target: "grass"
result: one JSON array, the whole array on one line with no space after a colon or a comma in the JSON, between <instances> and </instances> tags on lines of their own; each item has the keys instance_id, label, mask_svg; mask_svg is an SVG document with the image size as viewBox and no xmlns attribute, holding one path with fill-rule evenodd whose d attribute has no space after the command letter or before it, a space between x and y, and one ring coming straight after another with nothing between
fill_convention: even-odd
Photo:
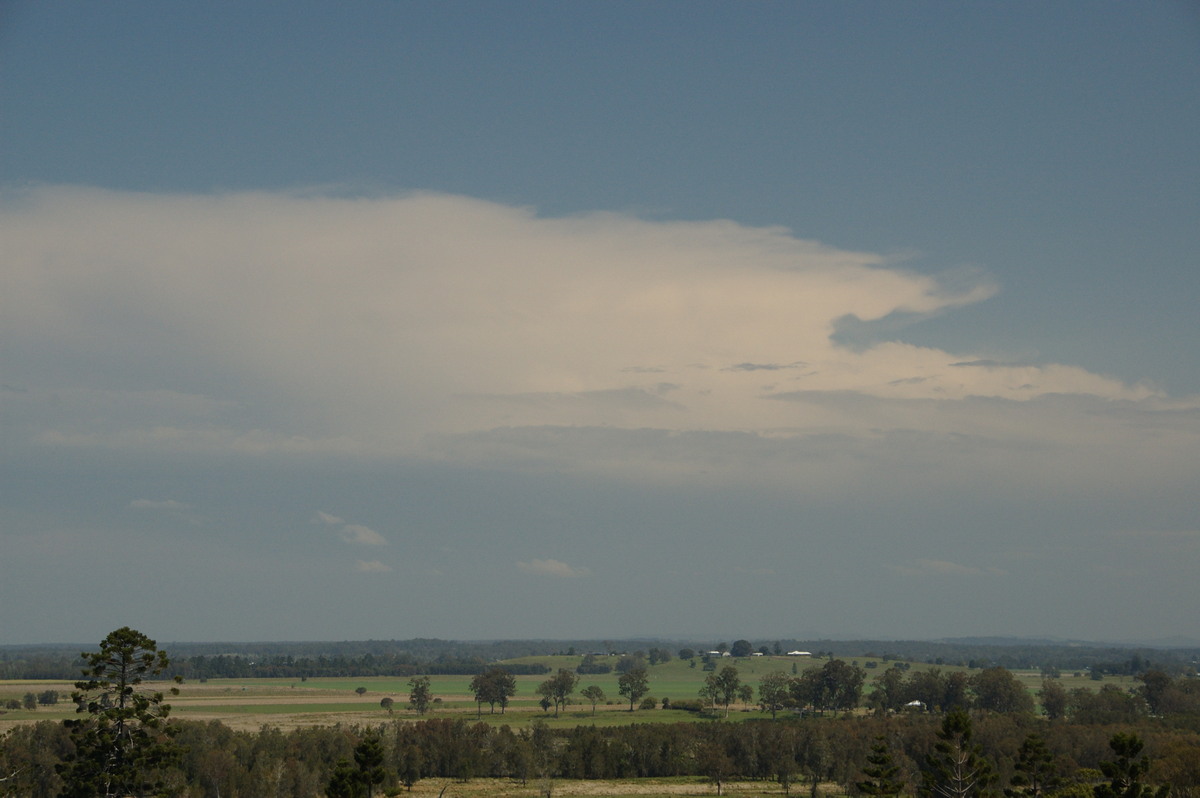
<instances>
[{"instance_id":1,"label":"grass","mask_svg":"<svg viewBox=\"0 0 1200 798\"><path fill-rule=\"evenodd\" d=\"M168 698L174 717L189 719L227 719L231 725L254 729L264 724L290 726L336 723L376 723L389 720L418 718L408 709L409 677L368 677L364 678L258 679L214 679L184 683L179 696ZM471 676L430 676L433 695L439 699L429 717L452 717L498 725L527 726L538 718L555 728L582 725L610 726L634 723L698 721L702 716L679 710L628 710L628 701L619 694L618 673L580 675L573 701L557 718L541 710L535 690L546 675L517 675L518 690L505 713L490 713L486 704L480 717L469 687ZM61 703L32 710L7 710L0 713L0 729L22 722L63 719L76 715L69 697L73 684L59 681L0 681L0 707L9 699L21 699L27 692L59 691ZM649 694L661 708L662 698L694 700L707 673L697 659L694 668L688 662L675 659L649 668ZM744 682L756 688L763 675L773 671L791 672L794 664L801 673L805 668L819 666L822 660L769 656L717 661L718 668L733 664ZM1126 690L1136 684L1130 677L1106 677L1102 682L1065 672L1060 681L1067 690L1082 687L1096 691L1102 684L1115 684ZM526 657L512 662L542 664L553 670L562 667L574 670L581 658L576 656ZM595 714L578 692L590 685L598 685L607 697ZM1042 677L1039 671L1013 671L1032 694L1041 688ZM734 704L729 714L730 721L760 716L756 708ZM880 662L868 671L865 692L890 663ZM944 671L968 670L960 667L912 663L913 671L939 667ZM390 714L379 705L385 696L394 700L394 711ZM169 690L171 683L148 684L152 689ZM863 667L868 658L850 658Z\"/></svg>"}]
</instances>

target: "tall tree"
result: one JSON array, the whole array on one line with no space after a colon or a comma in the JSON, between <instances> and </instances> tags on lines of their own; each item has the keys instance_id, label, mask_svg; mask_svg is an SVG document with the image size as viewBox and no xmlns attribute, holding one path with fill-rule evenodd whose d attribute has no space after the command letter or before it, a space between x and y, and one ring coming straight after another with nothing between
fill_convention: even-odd
<instances>
[{"instance_id":1,"label":"tall tree","mask_svg":"<svg viewBox=\"0 0 1200 798\"><path fill-rule=\"evenodd\" d=\"M603 689L596 685L590 685L582 690L581 695L592 705L593 717L595 714L597 703L603 702L606 698Z\"/></svg>"},{"instance_id":2,"label":"tall tree","mask_svg":"<svg viewBox=\"0 0 1200 798\"><path fill-rule=\"evenodd\" d=\"M517 691L516 678L508 671L502 668L493 668L483 673L477 674L471 681L470 688L474 694L481 713L481 704L485 702L490 704L490 712L494 714L495 705L499 702L503 714L509 700Z\"/></svg>"},{"instance_id":3,"label":"tall tree","mask_svg":"<svg viewBox=\"0 0 1200 798\"><path fill-rule=\"evenodd\" d=\"M1033 711L1034 705L1032 697L1022 683L1009 670L998 666L985 669L971 677L970 683L975 693L975 705L977 709L1006 713L1029 713Z\"/></svg>"},{"instance_id":4,"label":"tall tree","mask_svg":"<svg viewBox=\"0 0 1200 798\"><path fill-rule=\"evenodd\" d=\"M817 698L817 708L838 711L849 711L854 709L861 700L862 687L865 679L865 671L857 666L848 664L844 660L832 659L821 668L819 678L819 692Z\"/></svg>"},{"instance_id":5,"label":"tall tree","mask_svg":"<svg viewBox=\"0 0 1200 798\"><path fill-rule=\"evenodd\" d=\"M737 695L741 684L739 675L735 666L724 666L719 673L715 672L708 675L700 692L702 696L708 699L715 705L719 703L725 707L725 715L728 716L729 706Z\"/></svg>"},{"instance_id":6,"label":"tall tree","mask_svg":"<svg viewBox=\"0 0 1200 798\"><path fill-rule=\"evenodd\" d=\"M630 712L634 711L634 703L648 692L648 676L646 668L635 668L622 674L618 680L619 693L630 700Z\"/></svg>"},{"instance_id":7,"label":"tall tree","mask_svg":"<svg viewBox=\"0 0 1200 798\"><path fill-rule=\"evenodd\" d=\"M1109 740L1109 745L1116 757L1115 761L1100 761L1100 770L1110 783L1096 785L1093 789L1095 798L1163 798L1169 793L1169 786L1164 785L1157 791L1141 782L1142 777L1146 775L1150 768L1150 760L1141 755L1145 743L1134 733L1117 733Z\"/></svg>"},{"instance_id":8,"label":"tall tree","mask_svg":"<svg viewBox=\"0 0 1200 798\"><path fill-rule=\"evenodd\" d=\"M779 709L783 709L788 703L790 696L791 677L782 671L773 671L764 675L760 681L759 690L759 703L764 711L770 711L773 719Z\"/></svg>"},{"instance_id":9,"label":"tall tree","mask_svg":"<svg viewBox=\"0 0 1200 798\"><path fill-rule=\"evenodd\" d=\"M898 777L901 768L894 761L885 737L880 736L875 742L866 760L867 764L862 771L865 780L856 783L857 790L867 796L895 796L902 792L904 785Z\"/></svg>"},{"instance_id":10,"label":"tall tree","mask_svg":"<svg viewBox=\"0 0 1200 798\"><path fill-rule=\"evenodd\" d=\"M88 718L65 721L75 745L75 751L59 769L64 783L62 795L68 798L94 798L98 796L167 795L166 788L161 779L163 769L180 758L181 750L172 740L179 729L167 722L170 706L164 702L164 694L140 688L146 678L160 675L169 665L168 654L158 649L155 641L127 626L112 632L101 642L99 652L81 653L86 665L72 695L79 713L88 713ZM178 695L178 688L172 687L170 692Z\"/></svg>"},{"instance_id":11,"label":"tall tree","mask_svg":"<svg viewBox=\"0 0 1200 798\"><path fill-rule=\"evenodd\" d=\"M995 794L990 786L998 779L992 765L983 755L981 746L973 741L971 719L964 710L953 710L945 716L934 751L927 757L922 782L917 794L922 798L992 798Z\"/></svg>"},{"instance_id":12,"label":"tall tree","mask_svg":"<svg viewBox=\"0 0 1200 798\"><path fill-rule=\"evenodd\" d=\"M868 698L868 705L878 712L899 711L907 701L903 669L893 664L874 679L874 688Z\"/></svg>"},{"instance_id":13,"label":"tall tree","mask_svg":"<svg viewBox=\"0 0 1200 798\"><path fill-rule=\"evenodd\" d=\"M1003 791L1008 798L1038 798L1062 786L1063 781L1060 775L1056 758L1040 735L1031 732L1021 744L1010 782L1010 787Z\"/></svg>"},{"instance_id":14,"label":"tall tree","mask_svg":"<svg viewBox=\"0 0 1200 798\"><path fill-rule=\"evenodd\" d=\"M422 715L427 712L432 702L431 681L428 676L417 676L409 680L410 692L409 697L410 701L409 706Z\"/></svg>"},{"instance_id":15,"label":"tall tree","mask_svg":"<svg viewBox=\"0 0 1200 798\"><path fill-rule=\"evenodd\" d=\"M576 675L569 670L560 668L554 676L542 682L538 687L536 692L543 697L545 701L554 706L556 718L559 713L560 707L565 707L569 701L569 697L574 691L578 680Z\"/></svg>"},{"instance_id":16,"label":"tall tree","mask_svg":"<svg viewBox=\"0 0 1200 798\"><path fill-rule=\"evenodd\" d=\"M1052 679L1044 679L1038 695L1043 711L1050 720L1057 720L1066 717L1068 705L1068 693L1059 681Z\"/></svg>"},{"instance_id":17,"label":"tall tree","mask_svg":"<svg viewBox=\"0 0 1200 798\"><path fill-rule=\"evenodd\" d=\"M338 760L327 784L324 793L327 798L363 798L365 794L365 788L358 776L358 772L349 761L343 758Z\"/></svg>"},{"instance_id":18,"label":"tall tree","mask_svg":"<svg viewBox=\"0 0 1200 798\"><path fill-rule=\"evenodd\" d=\"M375 785L382 784L388 778L388 773L384 766L384 750L379 736L373 732L366 733L354 750L353 755L358 771L358 778L365 788L367 798L373 798Z\"/></svg>"}]
</instances>

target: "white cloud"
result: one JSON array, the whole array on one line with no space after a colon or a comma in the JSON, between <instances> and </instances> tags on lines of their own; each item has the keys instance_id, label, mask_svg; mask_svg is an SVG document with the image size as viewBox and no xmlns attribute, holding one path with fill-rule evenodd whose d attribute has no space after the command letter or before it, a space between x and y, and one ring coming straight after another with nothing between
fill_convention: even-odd
<instances>
[{"instance_id":1,"label":"white cloud","mask_svg":"<svg viewBox=\"0 0 1200 798\"><path fill-rule=\"evenodd\" d=\"M387 545L386 539L377 532L365 526L354 524L347 524L340 529L339 534L345 542L360 545Z\"/></svg>"},{"instance_id":2,"label":"white cloud","mask_svg":"<svg viewBox=\"0 0 1200 798\"><path fill-rule=\"evenodd\" d=\"M563 562L553 559L533 559L527 562L517 562L516 567L521 571L528 574L550 576L562 578L578 578L588 576L590 572L587 568L573 567Z\"/></svg>"},{"instance_id":3,"label":"white cloud","mask_svg":"<svg viewBox=\"0 0 1200 798\"><path fill-rule=\"evenodd\" d=\"M364 561L360 560L356 562L356 570L360 572L369 573L387 573L393 571L392 567L378 560Z\"/></svg>"},{"instance_id":4,"label":"white cloud","mask_svg":"<svg viewBox=\"0 0 1200 798\"><path fill-rule=\"evenodd\" d=\"M0 204L0 235L6 242L5 291L0 294L0 332L15 363L38 363L39 369L7 368L11 425L37 446L273 456L435 457L670 478L707 474L787 480L856 466L836 452L879 450L906 436L940 452L1025 447L1026 471L1068 479L1140 460L1149 479L1195 467L1200 432L1195 399L1170 399L1156 389L1061 364L1005 364L983 355L884 341L858 348L838 345L836 331L847 317L869 322L945 312L988 298L997 288L982 276L939 278L914 272L875 254L840 250L795 237L783 228L751 228L728 221L659 222L608 213L542 219L532 211L463 197L425 194L352 199L306 194L149 195L49 186L6 196ZM349 531L348 538L364 544L371 535Z\"/></svg>"},{"instance_id":5,"label":"white cloud","mask_svg":"<svg viewBox=\"0 0 1200 798\"><path fill-rule=\"evenodd\" d=\"M341 518L322 511L317 511L313 519L314 523L336 528L339 538L347 543L358 545L367 545L372 546L387 545L388 541L378 532L366 526L358 524L349 524Z\"/></svg>"}]
</instances>

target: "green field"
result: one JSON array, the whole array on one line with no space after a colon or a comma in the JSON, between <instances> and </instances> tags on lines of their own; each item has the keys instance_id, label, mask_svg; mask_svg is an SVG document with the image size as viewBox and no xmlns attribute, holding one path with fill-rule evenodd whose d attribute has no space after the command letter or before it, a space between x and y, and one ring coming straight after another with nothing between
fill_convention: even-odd
<instances>
[{"instance_id":1,"label":"green field","mask_svg":"<svg viewBox=\"0 0 1200 798\"><path fill-rule=\"evenodd\" d=\"M261 679L214 679L182 683L179 696L170 698L173 717L200 720L221 720L235 727L255 729L267 724L285 727L339 723L372 723L418 716L408 709L409 677L369 677L361 678ZM580 724L617 725L628 723L694 721L700 717L687 711L661 709L662 699L694 701L707 673L700 665L676 659L649 668L649 693L659 708L629 712L628 700L619 694L617 673L581 675L571 704L557 717L540 709L535 689L546 675L516 676L518 691L503 714L484 705L480 719L491 724L527 725L537 718L553 726L572 726ZM29 692L59 691L60 703L31 710L9 709L0 714L0 730L15 723L71 718L75 713L69 698L73 685L60 681L0 682L0 706ZM435 703L430 715L476 718L478 710L469 687L471 676L430 676ZM824 660L798 659L783 656L720 660L717 666L735 665L743 682L756 688L763 675L773 671L790 672L820 665ZM1082 687L1093 690L1106 682L1132 688L1133 679L1108 677L1102 682L1066 673L1060 681L1067 690ZM547 656L518 659L514 663L573 669L581 662L578 656ZM593 715L592 707L578 693L590 684L599 686L607 697ZM1041 687L1042 677L1038 671L1013 671L1032 694ZM758 716L758 707L736 704L730 707L730 720ZM879 662L867 671L864 694L870 692L872 681L892 663ZM968 671L964 668L911 663L913 671L937 667L945 672ZM390 714L379 703L388 696L395 701ZM867 658L849 658L850 662L866 667ZM170 689L166 682L159 689Z\"/></svg>"}]
</instances>

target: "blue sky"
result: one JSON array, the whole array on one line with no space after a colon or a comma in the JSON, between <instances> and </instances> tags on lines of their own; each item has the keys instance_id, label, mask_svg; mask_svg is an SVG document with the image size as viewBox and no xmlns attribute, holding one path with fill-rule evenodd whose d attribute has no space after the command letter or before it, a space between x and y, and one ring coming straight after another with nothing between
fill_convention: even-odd
<instances>
[{"instance_id":1,"label":"blue sky","mask_svg":"<svg viewBox=\"0 0 1200 798\"><path fill-rule=\"evenodd\" d=\"M709 637L1032 635L1096 639L1198 636L1200 381L1197 326L1200 158L1200 13L1188 3L204 3L0 4L0 596L0 642L88 641L128 623L162 640L680 636Z\"/></svg>"}]
</instances>

